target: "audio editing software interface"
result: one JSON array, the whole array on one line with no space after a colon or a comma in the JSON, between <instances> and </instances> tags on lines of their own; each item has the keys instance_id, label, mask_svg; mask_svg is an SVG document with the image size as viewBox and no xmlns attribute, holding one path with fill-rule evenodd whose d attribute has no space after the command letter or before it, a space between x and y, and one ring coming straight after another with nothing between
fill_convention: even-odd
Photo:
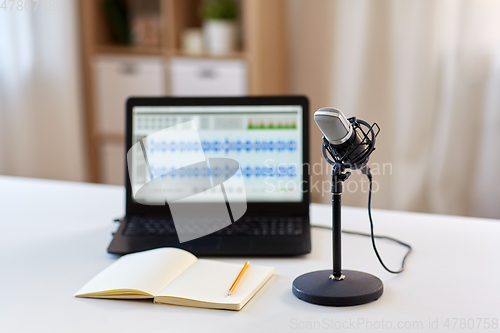
<instances>
[{"instance_id":1,"label":"audio editing software interface","mask_svg":"<svg viewBox=\"0 0 500 333\"><path fill-rule=\"evenodd\" d=\"M137 167L133 172L137 179L143 179L147 172L151 172L154 178L164 175L179 168L179 161L199 153L200 146L206 158L229 158L238 162L241 172L237 176L243 178L244 188L227 188L229 192L246 192L246 199L250 202L270 202L275 201L298 202L302 201L302 107L298 105L290 105L274 106L182 106L154 107L136 106L133 110L133 144L161 130L177 125L176 128L182 128L182 124L194 121L198 137L191 132L179 130L177 134L168 140L149 140L146 148L151 170ZM185 177L208 177L209 171L200 169L191 170L187 167ZM161 163L155 163L154 155L167 153L170 157L166 160L161 158Z\"/></svg>"}]
</instances>

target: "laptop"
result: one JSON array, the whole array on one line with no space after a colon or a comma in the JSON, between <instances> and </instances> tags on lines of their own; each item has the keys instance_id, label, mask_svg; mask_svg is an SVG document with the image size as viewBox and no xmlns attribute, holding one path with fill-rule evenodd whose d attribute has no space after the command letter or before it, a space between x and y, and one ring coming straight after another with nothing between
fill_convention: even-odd
<instances>
[{"instance_id":1,"label":"laptop","mask_svg":"<svg viewBox=\"0 0 500 333\"><path fill-rule=\"evenodd\" d=\"M155 164L153 174L150 167L141 169L138 162L129 161L130 166L126 168L126 213L108 248L108 252L120 255L162 247L177 247L201 256L291 256L309 253L311 249L309 214L309 185L308 174L309 158L308 149L309 145L308 124L309 102L305 96L270 96L266 97L134 98L127 99L126 108L126 152L141 145L146 156L154 149L177 154L175 158L162 160L164 165ZM155 175L165 174L163 180L169 182L168 172L175 172L176 162L186 159L193 153L188 143L171 141L153 144L147 140L160 131L190 124L195 127L194 141L199 140L202 152L208 161L220 161L229 160L237 162L238 173L233 176L237 181L225 186L224 196L231 197L237 194L246 199L246 209L226 226L201 237L181 242L177 233L172 204L149 205L137 201L136 190L129 178L155 179ZM194 196L190 201L191 207L203 207L205 198L218 194L213 187L202 189L204 196ZM203 176L189 173L193 177Z\"/></svg>"}]
</instances>

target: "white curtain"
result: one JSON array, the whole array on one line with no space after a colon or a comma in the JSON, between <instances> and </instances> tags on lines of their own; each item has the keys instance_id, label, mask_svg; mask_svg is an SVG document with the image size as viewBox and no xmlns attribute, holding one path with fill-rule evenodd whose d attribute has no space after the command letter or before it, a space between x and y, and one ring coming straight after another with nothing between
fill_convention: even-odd
<instances>
[{"instance_id":1,"label":"white curtain","mask_svg":"<svg viewBox=\"0 0 500 333\"><path fill-rule=\"evenodd\" d=\"M378 167L374 176L381 187L373 198L375 206L392 209L500 218L500 0L376 0L335 0L332 16L334 35L331 104L349 115L380 124L381 132L371 162ZM359 191L343 197L347 204L365 205L367 195ZM359 181L361 176L354 176L352 181Z\"/></svg>"},{"instance_id":2,"label":"white curtain","mask_svg":"<svg viewBox=\"0 0 500 333\"><path fill-rule=\"evenodd\" d=\"M290 63L291 92L307 94L310 98L312 112L321 107L332 106L341 109L347 115L378 123L381 128L376 150L370 160L378 190L373 197L373 206L379 208L500 218L500 0L289 0ZM361 187L362 175L353 174L344 188L343 202L348 205L365 206L367 198L366 183ZM311 156L313 164L321 161L321 135L311 117ZM327 185L324 191L312 191L313 201L330 202L330 197ZM313 175L313 184L320 179L327 181L327 176Z\"/></svg>"},{"instance_id":3,"label":"white curtain","mask_svg":"<svg viewBox=\"0 0 500 333\"><path fill-rule=\"evenodd\" d=\"M78 20L78 2L74 0L56 1L52 12L47 6L44 11L39 3L37 11L18 10L17 4L10 10L11 3L7 2L8 6L6 11L0 9L0 174L83 181L86 176L84 155L81 95Z\"/></svg>"}]
</instances>

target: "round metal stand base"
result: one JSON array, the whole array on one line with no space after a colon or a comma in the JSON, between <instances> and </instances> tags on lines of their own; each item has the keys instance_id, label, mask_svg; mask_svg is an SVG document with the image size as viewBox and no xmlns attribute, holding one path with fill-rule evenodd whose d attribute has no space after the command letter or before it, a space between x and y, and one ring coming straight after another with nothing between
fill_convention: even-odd
<instances>
[{"instance_id":1,"label":"round metal stand base","mask_svg":"<svg viewBox=\"0 0 500 333\"><path fill-rule=\"evenodd\" d=\"M377 300L383 293L383 284L380 279L370 274L362 272L346 270L342 271L345 276L344 280L333 280L329 278L332 272L331 270L323 270L321 271L316 271L304 274L296 278L293 283L293 294L300 299L310 303L329 306L351 306L365 304Z\"/></svg>"}]
</instances>

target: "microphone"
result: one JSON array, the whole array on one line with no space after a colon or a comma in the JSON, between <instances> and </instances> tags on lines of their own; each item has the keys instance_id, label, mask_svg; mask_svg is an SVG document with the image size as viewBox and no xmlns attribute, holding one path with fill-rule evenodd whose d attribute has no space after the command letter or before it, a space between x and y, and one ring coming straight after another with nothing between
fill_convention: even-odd
<instances>
[{"instance_id":1,"label":"microphone","mask_svg":"<svg viewBox=\"0 0 500 333\"><path fill-rule=\"evenodd\" d=\"M375 141L379 129L375 122L371 127L367 122L352 117L347 119L340 110L332 108L321 108L315 112L314 119L323 134L322 152L325 159L332 167L332 180L331 184L332 202L332 263L333 269L310 272L297 277L293 282L292 287L293 294L304 301L315 304L337 306L348 306L364 304L378 299L383 293L383 283L379 278L367 273L349 270L342 270L341 221L341 203L342 185L352 173L344 171L346 168L359 169L369 178L369 199L368 203L370 223L371 219L370 207L372 188L372 178L367 164L370 154L374 151ZM373 224L371 224L372 243L375 249L373 231ZM367 132L363 131L362 125L366 128Z\"/></svg>"},{"instance_id":2,"label":"microphone","mask_svg":"<svg viewBox=\"0 0 500 333\"><path fill-rule=\"evenodd\" d=\"M349 306L365 304L379 299L384 290L383 283L379 278L370 274L358 271L342 270L341 221L341 203L342 185L352 173L344 171L346 168L359 169L366 175L369 181L368 204L368 214L371 230L370 235L374 251L380 263L388 272L396 274L401 273L404 269L405 260L411 251L411 245L394 239L398 243L407 247L408 251L403 260L401 269L394 271L389 269L383 262L376 247L375 238L389 238L382 236L375 236L373 230L373 223L371 213L372 177L367 163L370 155L375 150L375 139L381 129L375 122L371 126L365 121L354 118L347 119L340 110L332 108L321 108L315 112L314 117L316 123L324 135L322 147L323 155L327 162L332 165L332 184L331 188L332 198L332 269L309 272L298 277L292 282L292 291L295 296L304 301L315 304L333 306ZM361 233L347 232L357 234ZM364 126L367 131L363 130Z\"/></svg>"},{"instance_id":3,"label":"microphone","mask_svg":"<svg viewBox=\"0 0 500 333\"><path fill-rule=\"evenodd\" d=\"M343 163L348 167L352 169L362 169L368 162L370 154L373 152L375 143L375 136L370 141L368 137L359 126L358 122L355 118L347 119L341 111L334 108L327 107L317 110L314 114L314 120L321 131L324 135L324 140L327 141L337 163ZM358 129L362 132L363 139L358 132ZM358 121L363 124L364 121Z\"/></svg>"}]
</instances>

